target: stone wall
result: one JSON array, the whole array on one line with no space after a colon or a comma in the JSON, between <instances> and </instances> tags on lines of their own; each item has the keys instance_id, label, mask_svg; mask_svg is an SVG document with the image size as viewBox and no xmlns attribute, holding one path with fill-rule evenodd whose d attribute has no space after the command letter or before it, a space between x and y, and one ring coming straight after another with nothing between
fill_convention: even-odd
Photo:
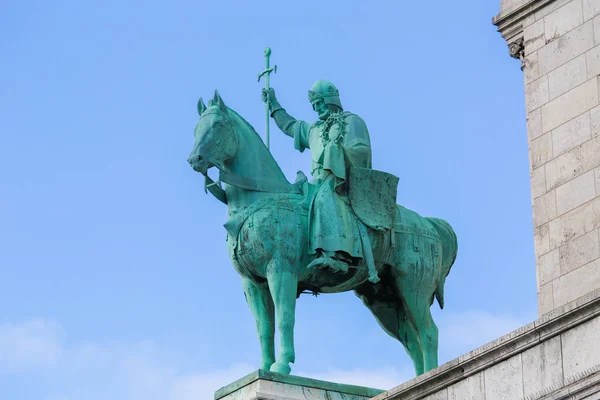
<instances>
[{"instance_id":1,"label":"stone wall","mask_svg":"<svg viewBox=\"0 0 600 400\"><path fill-rule=\"evenodd\" d=\"M600 0L554 1L552 7L545 8L524 23L525 85L530 164L538 290L539 311L542 315L600 287L600 175L600 103L599 99L600 43Z\"/></svg>"},{"instance_id":2,"label":"stone wall","mask_svg":"<svg viewBox=\"0 0 600 400\"><path fill-rule=\"evenodd\" d=\"M511 55L521 59L524 72L534 229L539 314L543 315L600 287L600 99L599 95L600 55L600 0L540 0L528 2L512 13L498 15L494 20L511 47Z\"/></svg>"},{"instance_id":3,"label":"stone wall","mask_svg":"<svg viewBox=\"0 0 600 400\"><path fill-rule=\"evenodd\" d=\"M600 400L600 289L573 302L559 308L536 321L397 387L376 396L373 400L557 400Z\"/></svg>"}]
</instances>

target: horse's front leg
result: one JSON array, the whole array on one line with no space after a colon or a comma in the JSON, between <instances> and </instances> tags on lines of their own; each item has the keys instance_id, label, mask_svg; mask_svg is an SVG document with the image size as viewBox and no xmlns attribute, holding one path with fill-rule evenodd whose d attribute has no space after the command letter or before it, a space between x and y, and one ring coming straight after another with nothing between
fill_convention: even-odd
<instances>
[{"instance_id":1,"label":"horse's front leg","mask_svg":"<svg viewBox=\"0 0 600 400\"><path fill-rule=\"evenodd\" d=\"M269 264L267 272L267 277L269 288L275 307L276 320L278 325L280 336L280 353L276 363L271 366L270 371L288 375L291 371L291 368L289 364L295 362L294 337L295 311L298 283L298 278L296 273L292 271L292 266L286 265L287 261L278 260L278 261L273 260Z\"/></svg>"},{"instance_id":2,"label":"horse's front leg","mask_svg":"<svg viewBox=\"0 0 600 400\"><path fill-rule=\"evenodd\" d=\"M261 349L261 355L262 359L260 368L268 371L275 361L274 336L274 309L272 299L266 284L260 285L244 278L243 281L243 287L246 300L255 318Z\"/></svg>"}]
</instances>

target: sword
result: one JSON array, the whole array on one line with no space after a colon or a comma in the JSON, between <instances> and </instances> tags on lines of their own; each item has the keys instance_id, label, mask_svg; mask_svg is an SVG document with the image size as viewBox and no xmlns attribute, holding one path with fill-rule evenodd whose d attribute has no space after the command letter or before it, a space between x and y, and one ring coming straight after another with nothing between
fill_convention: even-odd
<instances>
[{"instance_id":1,"label":"sword","mask_svg":"<svg viewBox=\"0 0 600 400\"><path fill-rule=\"evenodd\" d=\"M270 60L271 50L268 46L264 52L266 66L265 70L258 75L258 83L264 75L265 77L265 88L268 92L270 85L270 75L272 71L276 73L277 69L277 65L270 69ZM269 108L269 103L268 100L265 104L266 116L266 140L267 148L270 149L270 131Z\"/></svg>"}]
</instances>

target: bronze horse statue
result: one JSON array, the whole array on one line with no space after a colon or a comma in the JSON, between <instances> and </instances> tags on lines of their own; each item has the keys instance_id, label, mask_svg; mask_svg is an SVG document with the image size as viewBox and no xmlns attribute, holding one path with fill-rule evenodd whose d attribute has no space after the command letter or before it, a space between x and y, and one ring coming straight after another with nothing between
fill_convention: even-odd
<instances>
[{"instance_id":1,"label":"bronze horse statue","mask_svg":"<svg viewBox=\"0 0 600 400\"><path fill-rule=\"evenodd\" d=\"M241 276L246 300L256 320L262 358L260 368L288 375L295 360L294 339L295 303L300 294L306 291L316 293L336 293L353 290L388 334L401 342L412 360L417 376L438 366L438 330L431 316L430 308L435 297L442 309L444 305L444 283L457 255L457 238L451 226L444 220L424 217L397 204L392 230L387 232L369 231L377 270L381 280L375 284L368 281L367 268L353 268L343 274L324 269L307 269L312 257L308 253L308 207L313 191L302 172L294 185L289 182L253 127L237 113L225 105L217 91L207 108L201 98L198 104L199 120L195 128L195 143L188 161L194 170L205 175L210 191L228 206L228 220L225 226L228 233L228 250L234 267ZM280 334L280 355L275 357L274 336L276 321ZM210 167L216 167L221 175L216 184L206 174ZM221 189L220 182L226 183L225 189Z\"/></svg>"}]
</instances>

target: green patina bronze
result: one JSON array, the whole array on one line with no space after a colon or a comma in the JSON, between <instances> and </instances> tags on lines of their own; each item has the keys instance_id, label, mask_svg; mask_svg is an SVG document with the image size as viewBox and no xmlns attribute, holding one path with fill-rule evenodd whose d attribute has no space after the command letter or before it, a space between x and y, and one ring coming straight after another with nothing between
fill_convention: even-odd
<instances>
[{"instance_id":1,"label":"green patina bronze","mask_svg":"<svg viewBox=\"0 0 600 400\"><path fill-rule=\"evenodd\" d=\"M298 151L310 150L312 155L311 182L300 171L295 184L289 182L259 136L250 124L225 104L217 92L207 107L201 98L197 106L200 118L195 130L195 144L188 160L193 169L206 177L205 188L228 206L228 219L225 225L228 235L228 249L234 267L241 276L247 302L256 320L262 355L261 369L288 375L295 360L294 339L295 303L301 293L335 293L354 290L387 333L402 343L413 362L417 376L438 366L438 331L429 310L435 297L442 308L444 304L444 282L457 255L457 237L445 220L424 217L395 203L398 177L371 169L371 151L370 138L365 122L357 115L343 110L337 88L329 82L320 80L309 90L309 99L320 120L312 124L294 119L279 105L273 89L266 87L261 94L271 116L282 131L292 138ZM275 358L274 335L276 322L280 333L280 354ZM206 173L213 166L219 170L219 182L213 182Z\"/></svg>"}]
</instances>

